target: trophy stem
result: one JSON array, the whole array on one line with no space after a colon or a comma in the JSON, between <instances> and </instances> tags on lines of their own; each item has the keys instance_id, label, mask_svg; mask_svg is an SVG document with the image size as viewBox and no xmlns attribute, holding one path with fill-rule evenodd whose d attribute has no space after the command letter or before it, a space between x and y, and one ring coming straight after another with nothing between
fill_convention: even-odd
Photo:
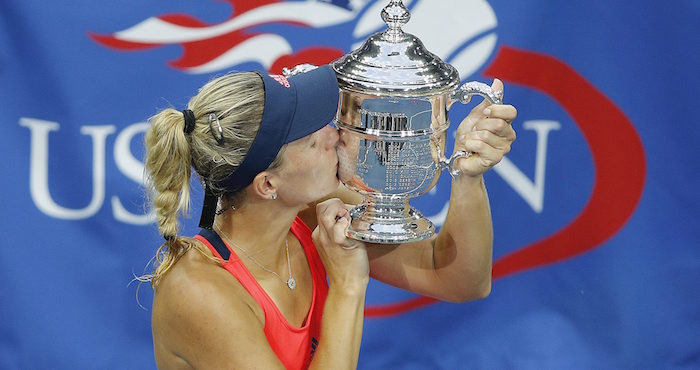
<instances>
[{"instance_id":1,"label":"trophy stem","mask_svg":"<svg viewBox=\"0 0 700 370\"><path fill-rule=\"evenodd\" d=\"M350 211L352 221L347 233L349 237L367 242L379 244L396 244L414 242L426 239L434 234L434 225L417 210L410 206L406 197L400 196L387 196L372 194L366 194L363 203Z\"/></svg>"}]
</instances>

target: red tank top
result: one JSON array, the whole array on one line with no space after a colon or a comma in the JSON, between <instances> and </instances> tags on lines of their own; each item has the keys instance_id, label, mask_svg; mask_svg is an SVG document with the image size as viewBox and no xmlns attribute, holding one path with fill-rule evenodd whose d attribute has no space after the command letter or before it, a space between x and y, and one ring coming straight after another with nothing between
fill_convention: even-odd
<instances>
[{"instance_id":1,"label":"red tank top","mask_svg":"<svg viewBox=\"0 0 700 370\"><path fill-rule=\"evenodd\" d=\"M218 235L212 231L204 230L194 237L206 245L216 257L222 260L222 266L234 276L257 302L263 310L265 319L264 332L271 347L283 365L288 369L307 369L320 340L321 324L321 318L328 291L325 269L314 245L311 236L311 231L298 216L294 221L290 230L299 241L302 246L309 264L313 282L312 297L312 302L306 319L301 327L295 327L288 322L268 295L255 279L228 244L224 243ZM220 244L220 248L216 248L216 244Z\"/></svg>"}]
</instances>

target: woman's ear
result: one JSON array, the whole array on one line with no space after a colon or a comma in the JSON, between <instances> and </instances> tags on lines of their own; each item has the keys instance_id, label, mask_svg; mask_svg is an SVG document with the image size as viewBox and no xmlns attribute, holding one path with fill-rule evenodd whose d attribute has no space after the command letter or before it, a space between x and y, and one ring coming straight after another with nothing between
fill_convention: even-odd
<instances>
[{"instance_id":1,"label":"woman's ear","mask_svg":"<svg viewBox=\"0 0 700 370\"><path fill-rule=\"evenodd\" d=\"M252 192L257 196L262 199L269 199L271 200L276 199L279 182L279 178L280 177L269 171L264 171L255 176L252 183Z\"/></svg>"}]
</instances>

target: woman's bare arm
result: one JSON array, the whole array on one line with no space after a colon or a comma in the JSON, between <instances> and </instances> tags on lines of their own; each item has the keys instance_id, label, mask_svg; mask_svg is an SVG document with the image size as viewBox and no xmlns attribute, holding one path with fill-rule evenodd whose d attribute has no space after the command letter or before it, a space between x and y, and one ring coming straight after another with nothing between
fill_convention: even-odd
<instances>
[{"instance_id":1,"label":"woman's bare arm","mask_svg":"<svg viewBox=\"0 0 700 370\"><path fill-rule=\"evenodd\" d=\"M471 112L460 125L457 132L456 149L476 153L469 158L457 161L464 173L453 181L447 217L438 234L429 240L398 245L367 245L370 264L370 273L372 277L397 287L444 300L459 302L482 298L489 294L491 286L492 248L493 235L489 202L482 174L500 161L505 154L509 152L511 144L515 138L515 133L509 123L516 117L517 113L514 107L507 105L491 105L483 102ZM362 198L342 185L334 195L349 204L358 204ZM494 88L502 89L501 81L495 81Z\"/></svg>"}]
</instances>

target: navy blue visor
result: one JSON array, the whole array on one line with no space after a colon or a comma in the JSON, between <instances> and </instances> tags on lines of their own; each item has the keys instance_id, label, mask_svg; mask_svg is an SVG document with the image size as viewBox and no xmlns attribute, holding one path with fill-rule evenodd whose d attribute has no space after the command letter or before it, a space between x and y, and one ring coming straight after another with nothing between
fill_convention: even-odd
<instances>
[{"instance_id":1,"label":"navy blue visor","mask_svg":"<svg viewBox=\"0 0 700 370\"><path fill-rule=\"evenodd\" d=\"M286 144L311 134L321 129L331 122L337 110L339 98L339 89L335 73L331 67L326 65L307 72L298 74L287 78L280 75L268 75L264 73L259 73L264 83L265 95L265 103L261 125L251 146L244 160L234 172L217 185L231 191L237 191L249 185L257 174L267 169L274 160L282 146Z\"/></svg>"},{"instance_id":2,"label":"navy blue visor","mask_svg":"<svg viewBox=\"0 0 700 370\"><path fill-rule=\"evenodd\" d=\"M268 168L277 156L282 146L311 134L321 129L331 122L337 110L339 99L339 89L335 73L331 67L327 65L286 78L280 75L269 75L262 72L258 72L264 84L265 98L263 115L259 130L245 158L235 171L216 185L231 192L240 190L251 184L256 175ZM210 229L215 215L217 198L207 185L205 192L205 197L199 227Z\"/></svg>"}]
</instances>

